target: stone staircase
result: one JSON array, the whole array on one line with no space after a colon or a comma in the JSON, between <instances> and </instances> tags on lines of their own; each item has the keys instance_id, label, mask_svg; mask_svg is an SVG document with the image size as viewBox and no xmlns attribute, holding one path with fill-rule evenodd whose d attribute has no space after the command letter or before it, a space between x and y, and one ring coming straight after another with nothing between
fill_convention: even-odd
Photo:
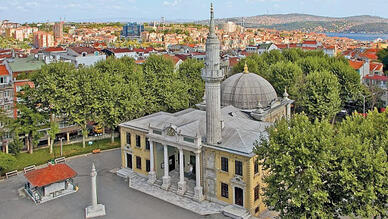
<instances>
[{"instance_id":1,"label":"stone staircase","mask_svg":"<svg viewBox=\"0 0 388 219\"><path fill-rule=\"evenodd\" d=\"M222 211L223 214L228 217L235 219L247 219L251 218L251 216L249 212L244 208L237 206L233 205L229 205L225 207L224 207Z\"/></svg>"}]
</instances>

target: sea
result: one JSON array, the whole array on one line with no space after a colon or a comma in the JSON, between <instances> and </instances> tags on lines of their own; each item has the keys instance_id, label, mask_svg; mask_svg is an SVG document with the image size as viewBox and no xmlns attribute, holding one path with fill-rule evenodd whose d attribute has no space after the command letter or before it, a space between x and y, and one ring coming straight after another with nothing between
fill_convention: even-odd
<instances>
[{"instance_id":1,"label":"sea","mask_svg":"<svg viewBox=\"0 0 388 219\"><path fill-rule=\"evenodd\" d=\"M329 32L324 34L328 35L326 36L333 37L344 37L356 40L363 41L373 41L379 38L383 39L384 40L388 40L388 34L381 34L363 33L341 33Z\"/></svg>"}]
</instances>

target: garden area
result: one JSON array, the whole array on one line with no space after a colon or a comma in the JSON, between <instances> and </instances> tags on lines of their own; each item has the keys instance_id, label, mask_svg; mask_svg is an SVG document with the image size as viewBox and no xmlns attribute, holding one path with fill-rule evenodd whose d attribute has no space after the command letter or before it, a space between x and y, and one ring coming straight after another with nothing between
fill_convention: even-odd
<instances>
[{"instance_id":1,"label":"garden area","mask_svg":"<svg viewBox=\"0 0 388 219\"><path fill-rule=\"evenodd\" d=\"M16 162L12 166L14 167L11 169L5 169L1 171L1 174L4 174L9 171L16 170L21 170L25 167L33 165L39 165L44 164L56 158L60 157L60 146L55 145L54 149L52 154L49 153L49 148L45 148L34 150L33 154L25 153L20 153L15 156ZM84 149L82 146L82 142L67 145L63 145L63 153L62 157L70 157L78 155L90 153L96 149L100 149L101 151L120 147L120 142L118 138L112 144L110 138L101 140L95 141L90 145L88 143Z\"/></svg>"}]
</instances>

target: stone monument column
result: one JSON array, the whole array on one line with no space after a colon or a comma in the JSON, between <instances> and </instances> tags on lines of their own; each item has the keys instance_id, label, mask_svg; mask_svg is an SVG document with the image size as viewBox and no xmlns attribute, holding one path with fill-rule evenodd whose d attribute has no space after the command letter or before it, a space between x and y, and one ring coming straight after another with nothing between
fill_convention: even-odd
<instances>
[{"instance_id":1,"label":"stone monument column","mask_svg":"<svg viewBox=\"0 0 388 219\"><path fill-rule=\"evenodd\" d=\"M92 170L90 175L91 177L91 193L92 205L87 207L85 210L85 218L92 218L106 215L105 208L106 207L102 204L98 204L97 201L97 193L96 182L97 172L94 163L92 165Z\"/></svg>"}]
</instances>

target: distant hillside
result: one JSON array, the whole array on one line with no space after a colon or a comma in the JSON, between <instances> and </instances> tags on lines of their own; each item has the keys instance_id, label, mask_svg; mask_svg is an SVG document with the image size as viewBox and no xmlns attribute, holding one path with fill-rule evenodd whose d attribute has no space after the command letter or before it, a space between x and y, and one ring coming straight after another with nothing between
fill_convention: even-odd
<instances>
[{"instance_id":1,"label":"distant hillside","mask_svg":"<svg viewBox=\"0 0 388 219\"><path fill-rule=\"evenodd\" d=\"M321 32L369 32L388 33L388 19L380 17L366 15L346 17L328 17L303 14L274 14L272 15L262 15L247 17L236 17L232 18L216 19L217 24L223 23L230 21L240 24L244 21L244 27L272 28L282 30L297 30ZM208 21L200 21L200 23L205 23Z\"/></svg>"}]
</instances>

